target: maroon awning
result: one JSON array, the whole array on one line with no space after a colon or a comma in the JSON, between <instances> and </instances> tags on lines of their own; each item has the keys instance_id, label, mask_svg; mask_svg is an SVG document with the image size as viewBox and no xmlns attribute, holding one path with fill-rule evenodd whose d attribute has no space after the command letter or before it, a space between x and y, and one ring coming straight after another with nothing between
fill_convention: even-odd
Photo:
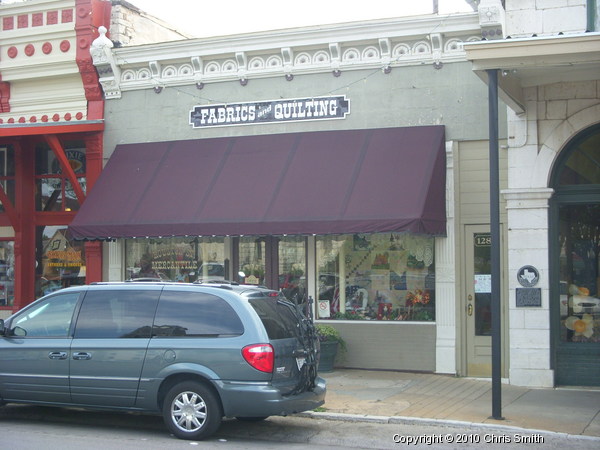
<instances>
[{"instance_id":1,"label":"maroon awning","mask_svg":"<svg viewBox=\"0 0 600 450\"><path fill-rule=\"evenodd\" d=\"M417 127L294 133L118 145L96 183L69 228L76 239L105 239L130 237L233 235L335 234L409 231L422 234L446 235L445 194L445 143L443 126Z\"/></svg>"}]
</instances>

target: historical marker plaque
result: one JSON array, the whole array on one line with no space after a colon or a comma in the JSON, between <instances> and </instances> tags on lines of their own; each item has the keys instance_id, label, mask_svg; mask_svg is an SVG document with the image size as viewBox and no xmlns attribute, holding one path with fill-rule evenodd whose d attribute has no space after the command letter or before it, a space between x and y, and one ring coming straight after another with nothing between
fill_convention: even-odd
<instances>
[{"instance_id":1,"label":"historical marker plaque","mask_svg":"<svg viewBox=\"0 0 600 450\"><path fill-rule=\"evenodd\" d=\"M516 288L516 307L542 307L541 288Z\"/></svg>"}]
</instances>

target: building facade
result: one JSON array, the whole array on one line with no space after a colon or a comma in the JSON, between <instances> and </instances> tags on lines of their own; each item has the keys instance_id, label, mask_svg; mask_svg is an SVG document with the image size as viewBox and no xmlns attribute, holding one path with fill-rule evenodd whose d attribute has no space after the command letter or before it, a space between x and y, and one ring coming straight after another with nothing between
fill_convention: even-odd
<instances>
[{"instance_id":1,"label":"building facade","mask_svg":"<svg viewBox=\"0 0 600 450\"><path fill-rule=\"evenodd\" d=\"M78 238L104 240L103 280L149 277L187 281L224 279L260 284L282 290L304 308L310 298L315 319L329 322L342 331L349 350L340 364L352 367L489 375L489 316L484 305L469 313L458 300L466 290L486 302L489 258L489 218L487 176L487 128L481 125L487 109L487 91L466 61L463 45L483 36L478 13L422 16L117 48L101 35L91 49L106 97L105 170L70 229ZM484 287L474 292L475 273ZM460 262L469 259L468 271Z\"/></svg>"},{"instance_id":2,"label":"building facade","mask_svg":"<svg viewBox=\"0 0 600 450\"><path fill-rule=\"evenodd\" d=\"M508 188L502 191L507 206L507 262L504 266L508 281L510 380L513 384L539 386L566 385L598 386L600 382L600 323L598 237L600 222L599 208L600 114L600 40L597 2L583 0L566 2L541 1L529 2L506 0L505 21L503 39L465 46L468 59L472 61L474 70L486 81L488 70L499 70L499 96L507 104L508 138ZM525 280L520 276L536 272L536 277Z\"/></svg>"},{"instance_id":3,"label":"building facade","mask_svg":"<svg viewBox=\"0 0 600 450\"><path fill-rule=\"evenodd\" d=\"M500 303L502 378L522 386L599 385L598 214L598 161L599 83L598 8L594 0L550 1L482 0L473 4L473 13L420 16L143 45L116 38L115 22L93 21L100 29L89 50L103 93L102 171L77 212L64 221L69 228L47 240L61 247L44 252L55 263L70 256L61 249L68 242L85 247L86 282L146 278L186 281L237 281L279 289L318 320L340 329L349 349L337 363L343 367L434 372L479 377L491 376L492 275L490 220L490 123L495 119L499 137ZM487 87L491 70L498 76L497 95ZM499 101L497 118L490 113L488 104Z\"/></svg>"},{"instance_id":4,"label":"building facade","mask_svg":"<svg viewBox=\"0 0 600 450\"><path fill-rule=\"evenodd\" d=\"M0 315L5 316L43 295L65 286L102 280L100 243L75 241L70 238L67 228L102 170L103 163L104 97L90 53L90 45L98 35L98 26L109 23L116 39L126 44L162 41L187 37L127 3L96 0L34 0L0 5L0 306ZM86 261L96 261L91 271Z\"/></svg>"}]
</instances>

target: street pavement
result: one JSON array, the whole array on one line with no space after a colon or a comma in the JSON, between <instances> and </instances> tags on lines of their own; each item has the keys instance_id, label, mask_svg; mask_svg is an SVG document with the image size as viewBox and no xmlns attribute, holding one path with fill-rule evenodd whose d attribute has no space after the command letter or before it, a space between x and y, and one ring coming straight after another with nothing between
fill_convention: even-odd
<instances>
[{"instance_id":1,"label":"street pavement","mask_svg":"<svg viewBox=\"0 0 600 450\"><path fill-rule=\"evenodd\" d=\"M388 423L443 424L454 424L465 427L482 425L504 429L518 428L600 438L600 389L590 388L525 388L502 383L501 392L501 410L502 420L492 418L492 379L461 378L447 375L386 371L344 369L320 374L327 382L328 391L325 405L317 411L303 414L324 419L354 421L370 421Z\"/></svg>"}]
</instances>

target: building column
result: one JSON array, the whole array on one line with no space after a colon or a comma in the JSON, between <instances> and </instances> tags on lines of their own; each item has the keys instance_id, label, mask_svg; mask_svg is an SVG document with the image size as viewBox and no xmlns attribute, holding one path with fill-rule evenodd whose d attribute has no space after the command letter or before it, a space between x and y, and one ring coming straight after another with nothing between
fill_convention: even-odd
<instances>
[{"instance_id":1,"label":"building column","mask_svg":"<svg viewBox=\"0 0 600 450\"><path fill-rule=\"evenodd\" d=\"M456 144L452 142L446 142L446 201L447 221L446 225L447 237L435 237L435 257L436 279L435 285L436 301L436 373L443 373L456 374L457 355L456 350L457 346L456 319L456 282L455 237L454 196L454 171L453 157Z\"/></svg>"},{"instance_id":2,"label":"building column","mask_svg":"<svg viewBox=\"0 0 600 450\"><path fill-rule=\"evenodd\" d=\"M511 384L522 386L539 387L552 387L554 382L554 374L550 367L551 355L549 284L548 225L548 202L554 190L547 188L515 188L502 191L507 203L508 231L508 253L507 276L509 283L509 376ZM532 266L539 271L539 281L535 288L541 288L542 302L541 307L532 307L518 306L516 300L516 289L521 287L516 274L524 266Z\"/></svg>"}]
</instances>

